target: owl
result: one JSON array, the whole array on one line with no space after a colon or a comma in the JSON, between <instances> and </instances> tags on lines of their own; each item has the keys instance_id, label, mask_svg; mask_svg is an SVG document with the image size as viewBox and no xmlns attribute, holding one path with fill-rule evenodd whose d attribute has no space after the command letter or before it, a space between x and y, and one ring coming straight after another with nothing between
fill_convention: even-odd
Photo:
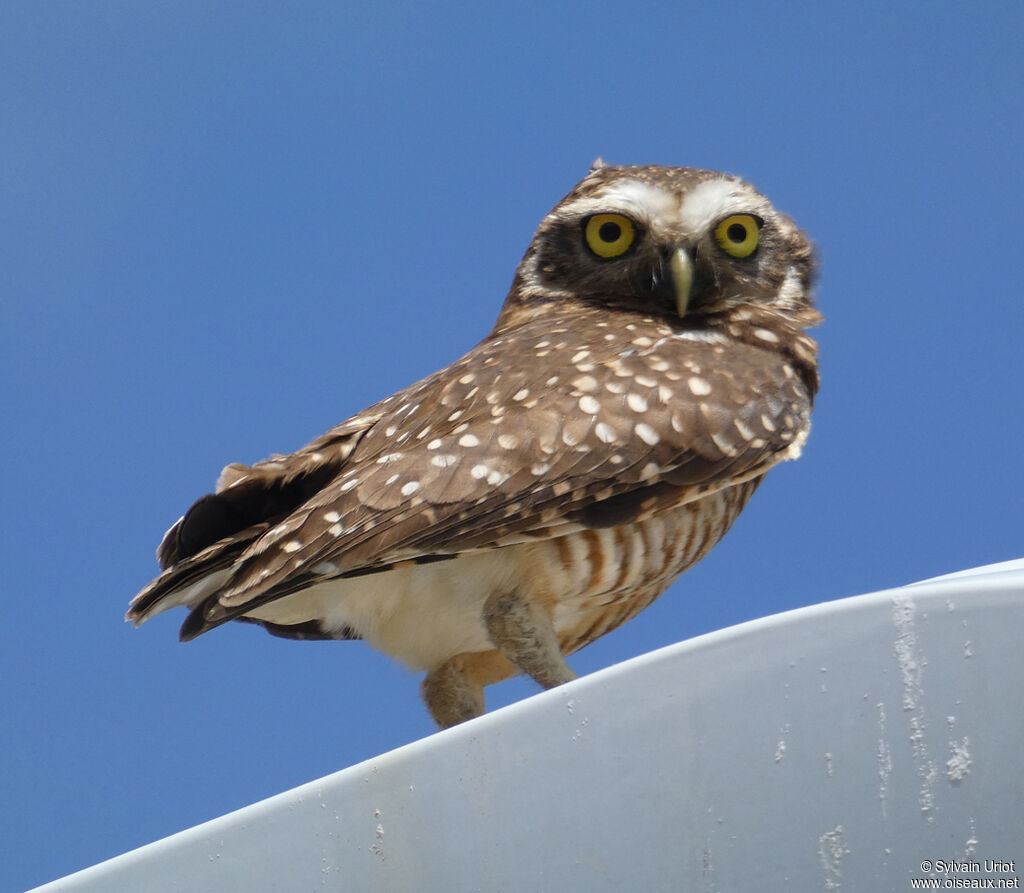
<instances>
[{"instance_id":1,"label":"owl","mask_svg":"<svg viewBox=\"0 0 1024 893\"><path fill-rule=\"evenodd\" d=\"M426 674L420 692L435 723L444 728L484 713L484 687L523 672L547 689L575 678L564 658L638 614L723 537L770 468L801 453L818 384L815 343L804 330L821 320L812 303L813 251L807 237L751 185L731 175L691 168L604 165L601 161L542 221L518 268L493 330L461 359L341 423L295 453L225 467L213 492L198 499L164 537L156 553L163 572L132 600L126 619L137 625L172 607L189 608L179 636L185 642L230 620L258 624L274 635L295 639L358 639Z\"/></svg>"}]
</instances>

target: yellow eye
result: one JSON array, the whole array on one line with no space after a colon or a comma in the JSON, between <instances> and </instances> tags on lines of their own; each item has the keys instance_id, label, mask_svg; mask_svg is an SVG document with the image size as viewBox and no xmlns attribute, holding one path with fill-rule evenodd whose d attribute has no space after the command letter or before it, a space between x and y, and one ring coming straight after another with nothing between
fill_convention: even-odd
<instances>
[{"instance_id":1,"label":"yellow eye","mask_svg":"<svg viewBox=\"0 0 1024 893\"><path fill-rule=\"evenodd\" d=\"M594 215L586 221L585 236L587 244L591 251L599 257L607 259L618 257L624 254L634 243L636 234L632 221L623 215L610 213Z\"/></svg>"},{"instance_id":2,"label":"yellow eye","mask_svg":"<svg viewBox=\"0 0 1024 893\"><path fill-rule=\"evenodd\" d=\"M733 257L742 258L749 257L758 247L760 221L751 215L732 215L721 221L717 226L714 233L716 241L725 252Z\"/></svg>"}]
</instances>

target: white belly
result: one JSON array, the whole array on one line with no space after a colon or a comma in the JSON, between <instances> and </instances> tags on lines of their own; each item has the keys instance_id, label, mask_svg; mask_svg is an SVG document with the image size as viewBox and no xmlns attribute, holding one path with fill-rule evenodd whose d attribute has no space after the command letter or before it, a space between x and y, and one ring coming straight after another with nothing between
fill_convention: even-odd
<instances>
[{"instance_id":1,"label":"white belly","mask_svg":"<svg viewBox=\"0 0 1024 893\"><path fill-rule=\"evenodd\" d=\"M317 619L327 632L340 632L348 626L375 648L416 669L430 669L459 653L491 650L494 646L488 637L482 619L484 600L494 591L508 591L516 586L522 558L515 554L522 546L465 555L449 560L426 564L401 566L387 572L346 579L332 580L267 604L249 612L248 616L281 624L295 624Z\"/></svg>"},{"instance_id":2,"label":"white belly","mask_svg":"<svg viewBox=\"0 0 1024 893\"><path fill-rule=\"evenodd\" d=\"M564 653L571 653L629 619L653 601L674 578L701 558L724 534L757 485L755 480L648 519L608 529L581 531L568 536L462 555L449 560L400 566L385 572L329 581L257 607L246 615L285 626L318 620L325 633L342 635L348 627L372 646L414 668L431 670L457 654L494 650L483 621L484 604L491 594L516 592L549 610Z\"/></svg>"}]
</instances>

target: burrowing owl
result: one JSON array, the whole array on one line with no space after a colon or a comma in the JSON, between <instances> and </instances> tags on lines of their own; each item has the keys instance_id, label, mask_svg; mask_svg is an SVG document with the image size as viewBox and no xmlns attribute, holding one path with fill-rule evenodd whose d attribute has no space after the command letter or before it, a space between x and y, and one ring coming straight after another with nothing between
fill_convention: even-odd
<instances>
[{"instance_id":1,"label":"burrowing owl","mask_svg":"<svg viewBox=\"0 0 1024 893\"><path fill-rule=\"evenodd\" d=\"M231 619L260 624L273 634L299 639L361 639L426 674L421 691L435 722L446 727L484 712L483 686L523 671L547 688L574 678L563 658L636 615L719 542L771 466L800 454L818 382L815 342L802 330L821 319L811 303L812 249L805 235L750 185L732 176L705 170L648 166L611 167L600 163L545 217L521 262L495 326L482 342L449 366L343 422L296 453L224 468L214 493L201 497L166 534L157 553L163 572L133 600L127 618L136 624L179 604L191 609L180 634L187 641Z\"/></svg>"}]
</instances>

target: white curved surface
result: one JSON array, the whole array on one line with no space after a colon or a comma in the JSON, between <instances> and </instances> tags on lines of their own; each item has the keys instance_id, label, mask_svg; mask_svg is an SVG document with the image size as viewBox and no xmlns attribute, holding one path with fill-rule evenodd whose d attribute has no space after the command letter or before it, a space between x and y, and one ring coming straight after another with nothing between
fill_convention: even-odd
<instances>
[{"instance_id":1,"label":"white curved surface","mask_svg":"<svg viewBox=\"0 0 1024 893\"><path fill-rule=\"evenodd\" d=\"M38 891L303 891L307 890L486 891L906 891L915 877L950 877L921 871L922 860L1016 860L1015 869L959 874L960 878L1011 878L1024 873L1024 646L1024 560L768 617L708 635L639 657L46 885Z\"/></svg>"}]
</instances>

